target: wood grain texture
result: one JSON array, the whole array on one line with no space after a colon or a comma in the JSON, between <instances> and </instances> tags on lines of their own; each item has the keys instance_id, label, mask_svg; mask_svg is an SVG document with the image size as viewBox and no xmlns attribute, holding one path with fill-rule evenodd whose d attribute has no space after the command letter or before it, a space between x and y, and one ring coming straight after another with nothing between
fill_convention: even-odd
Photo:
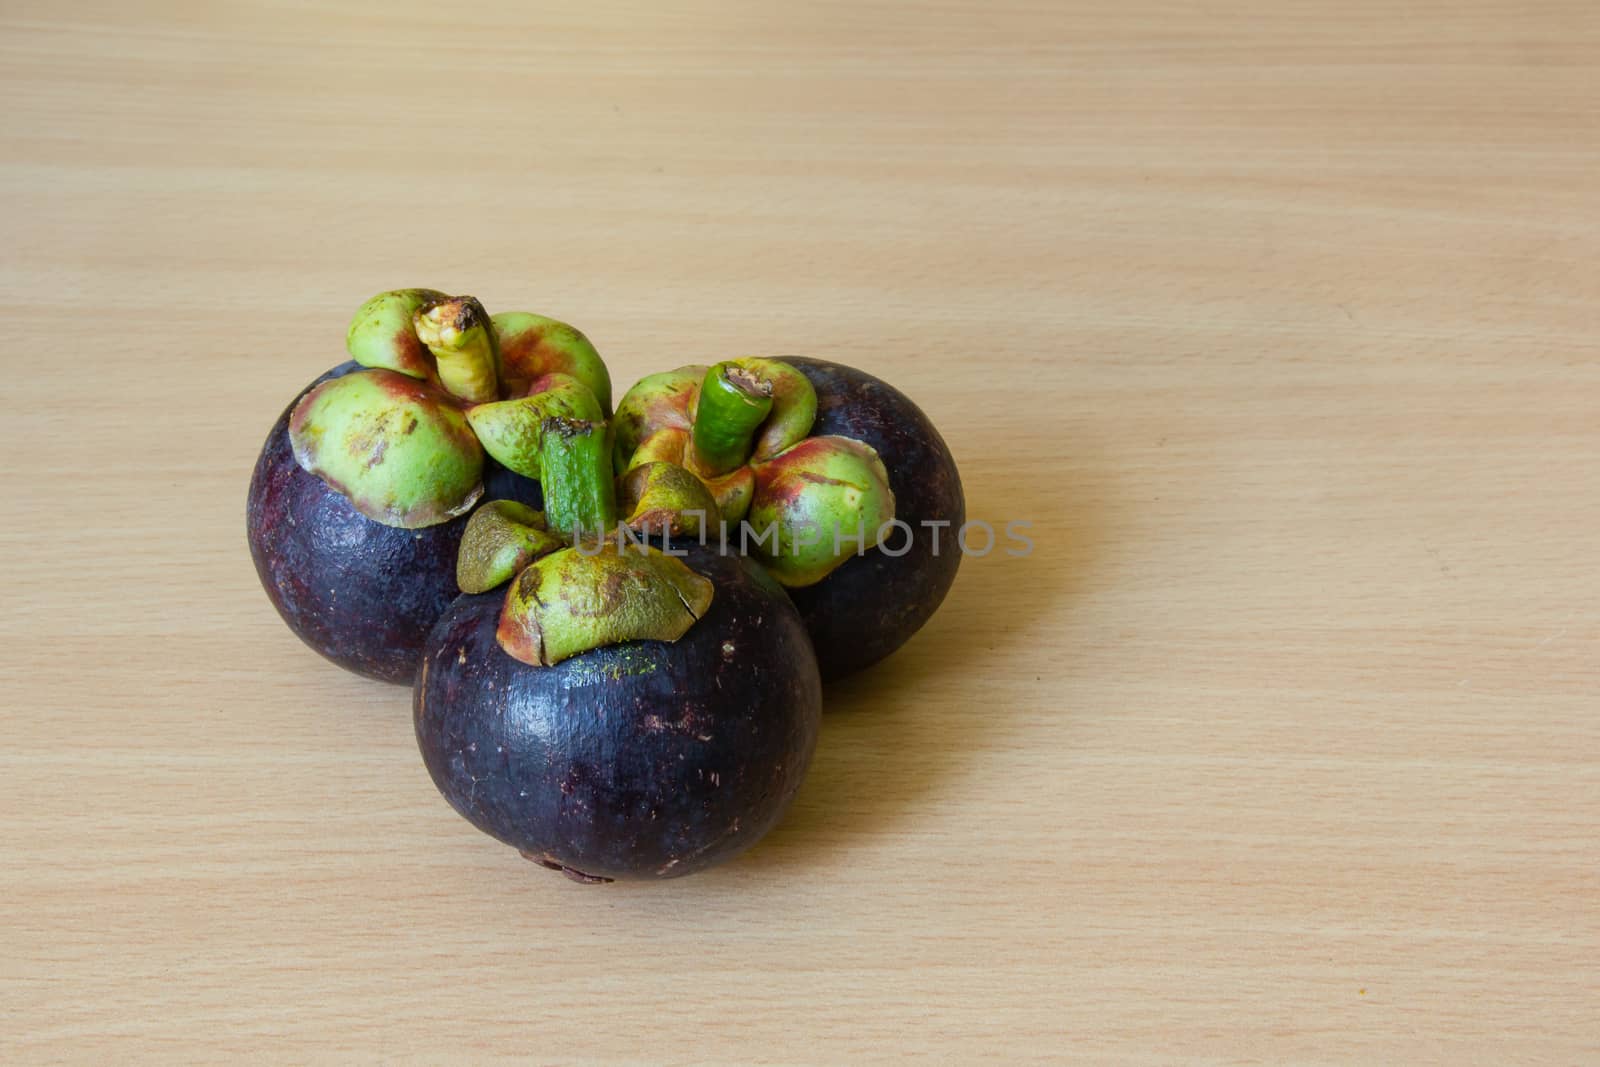
<instances>
[{"instance_id":1,"label":"wood grain texture","mask_svg":"<svg viewBox=\"0 0 1600 1067\"><path fill-rule=\"evenodd\" d=\"M9 3L0 8L0 312L4 316L0 809L0 1058L9 1061L512 1057L557 1062L861 1062L914 1053L940 1061L1573 1063L1600 1059L1600 568L1600 73L1600 13L1592 2L1210 2L497 4L456 16L448 5ZM936 621L882 669L835 687L815 768L787 822L741 861L677 884L583 888L533 868L457 819L433 791L413 747L407 694L341 674L298 645L258 590L241 529L247 474L268 424L298 387L339 358L346 317L373 290L421 283L567 318L591 333L622 387L650 369L750 352L808 352L895 380L933 416L960 461L974 518L1033 520L1037 552L969 560Z\"/></svg>"}]
</instances>

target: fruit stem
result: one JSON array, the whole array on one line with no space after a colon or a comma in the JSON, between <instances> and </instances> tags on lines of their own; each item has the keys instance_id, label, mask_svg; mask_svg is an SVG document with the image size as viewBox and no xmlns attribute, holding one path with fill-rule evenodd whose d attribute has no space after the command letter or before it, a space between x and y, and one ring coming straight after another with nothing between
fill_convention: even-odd
<instances>
[{"instance_id":1,"label":"fruit stem","mask_svg":"<svg viewBox=\"0 0 1600 1067\"><path fill-rule=\"evenodd\" d=\"M429 305L416 313L413 323L417 336L434 356L441 385L454 396L469 403L483 403L498 399L498 354L488 315L477 299L470 296L452 298Z\"/></svg>"},{"instance_id":2,"label":"fruit stem","mask_svg":"<svg viewBox=\"0 0 1600 1067\"><path fill-rule=\"evenodd\" d=\"M692 428L694 459L699 473L711 476L724 474L744 464L751 455L753 435L772 410L773 384L762 376L727 362L714 365L706 374L701 387Z\"/></svg>"},{"instance_id":3,"label":"fruit stem","mask_svg":"<svg viewBox=\"0 0 1600 1067\"><path fill-rule=\"evenodd\" d=\"M617 515L611 460L605 423L552 416L542 422L540 440L540 476L547 528L574 540L590 535L604 535L615 526Z\"/></svg>"}]
</instances>

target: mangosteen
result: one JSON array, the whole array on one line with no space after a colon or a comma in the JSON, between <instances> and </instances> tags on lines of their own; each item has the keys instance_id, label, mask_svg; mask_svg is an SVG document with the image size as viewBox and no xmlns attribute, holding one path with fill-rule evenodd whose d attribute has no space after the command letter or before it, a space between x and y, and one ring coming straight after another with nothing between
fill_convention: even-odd
<instances>
[{"instance_id":1,"label":"mangosteen","mask_svg":"<svg viewBox=\"0 0 1600 1067\"><path fill-rule=\"evenodd\" d=\"M489 487L496 496L540 507L537 448L528 429L550 414L604 415L609 403L610 380L591 344L569 326L522 312L489 318L475 299L414 288L381 294L363 305L348 330L347 347L356 360L338 366L309 385L275 422L255 467L247 503L248 538L258 574L280 616L305 643L338 665L376 679L409 685L427 632L457 594L455 566L467 515Z\"/></svg>"},{"instance_id":2,"label":"mangosteen","mask_svg":"<svg viewBox=\"0 0 1600 1067\"><path fill-rule=\"evenodd\" d=\"M347 495L302 468L295 460L288 433L290 415L303 396L321 383L362 369L352 360L324 374L304 390L275 422L255 467L248 496L247 521L250 548L262 585L287 625L310 647L345 669L383 681L409 685L415 673L424 637L458 593L455 565L466 516L414 530L386 524L360 514ZM541 502L537 483L500 468L495 477L498 494L538 507Z\"/></svg>"},{"instance_id":3,"label":"mangosteen","mask_svg":"<svg viewBox=\"0 0 1600 1067\"><path fill-rule=\"evenodd\" d=\"M908 641L936 612L954 581L961 557L956 537L966 520L964 493L953 455L932 422L904 393L870 374L846 365L805 357L785 357L784 361L799 370L814 386L818 400L812 435L833 435L860 441L871 447L883 462L894 501L894 518L904 524L877 546L847 558L819 582L788 589L815 645L825 680L840 677L876 663Z\"/></svg>"},{"instance_id":4,"label":"mangosteen","mask_svg":"<svg viewBox=\"0 0 1600 1067\"><path fill-rule=\"evenodd\" d=\"M758 559L793 598L813 639L824 679L835 679L876 662L903 644L931 617L949 589L960 561L957 532L965 520L964 498L953 458L931 421L902 393L863 371L817 359L751 357L708 366L691 365L641 380L617 406L614 459L619 471L660 462L677 464L701 479L715 499L725 529L719 543L734 544Z\"/></svg>"},{"instance_id":5,"label":"mangosteen","mask_svg":"<svg viewBox=\"0 0 1600 1067\"><path fill-rule=\"evenodd\" d=\"M655 536L632 537L616 521L604 428L552 418L544 447L546 512L494 501L474 514L462 546L461 585L472 590L489 589L515 572L506 590L463 595L451 605L429 634L414 690L414 723L424 763L441 794L471 823L539 864L584 882L677 877L707 868L750 847L778 822L798 789L816 744L821 708L820 676L804 625L786 594L754 561L656 529ZM628 523L713 504L699 482L682 483L665 464L623 488L635 506Z\"/></svg>"}]
</instances>

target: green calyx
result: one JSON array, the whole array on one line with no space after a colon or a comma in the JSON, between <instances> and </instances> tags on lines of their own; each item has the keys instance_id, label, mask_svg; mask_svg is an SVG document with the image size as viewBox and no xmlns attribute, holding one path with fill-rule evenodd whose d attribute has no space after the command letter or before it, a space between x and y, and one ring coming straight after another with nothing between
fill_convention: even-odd
<instances>
[{"instance_id":1,"label":"green calyx","mask_svg":"<svg viewBox=\"0 0 1600 1067\"><path fill-rule=\"evenodd\" d=\"M713 596L713 582L689 569L681 560L654 549L626 548L605 541L593 553L570 547L540 558L524 569L509 586L497 629L497 642L508 655L532 666L552 666L576 654L607 645L636 640L676 641L709 609Z\"/></svg>"},{"instance_id":2,"label":"green calyx","mask_svg":"<svg viewBox=\"0 0 1600 1067\"><path fill-rule=\"evenodd\" d=\"M679 465L665 461L636 466L617 479L617 496L620 509L627 514L623 521L630 528L649 534L698 537L720 514L719 504L703 481Z\"/></svg>"},{"instance_id":3,"label":"green calyx","mask_svg":"<svg viewBox=\"0 0 1600 1067\"><path fill-rule=\"evenodd\" d=\"M470 509L481 494L483 452L461 411L433 386L390 370L369 370L325 381L307 393L290 414L289 437L298 464L346 496L362 515L390 526L415 528L443 522Z\"/></svg>"},{"instance_id":4,"label":"green calyx","mask_svg":"<svg viewBox=\"0 0 1600 1067\"><path fill-rule=\"evenodd\" d=\"M550 416L542 422L540 438L540 479L545 498L546 522L549 529L571 540L603 535L615 526L617 519L610 450L604 422Z\"/></svg>"},{"instance_id":5,"label":"green calyx","mask_svg":"<svg viewBox=\"0 0 1600 1067\"><path fill-rule=\"evenodd\" d=\"M772 531L775 537L755 542L754 551L771 575L787 587L802 587L818 582L852 555L876 546L880 529L894 517L894 500L884 465L874 449L860 441L835 435L804 439L768 461L754 465L755 487L747 518L758 539Z\"/></svg>"},{"instance_id":6,"label":"green calyx","mask_svg":"<svg viewBox=\"0 0 1600 1067\"><path fill-rule=\"evenodd\" d=\"M498 357L488 315L476 298L467 296L447 299L419 309L412 320L415 333L434 358L439 381L448 392L468 403L483 403L495 400L499 396Z\"/></svg>"},{"instance_id":7,"label":"green calyx","mask_svg":"<svg viewBox=\"0 0 1600 1067\"><path fill-rule=\"evenodd\" d=\"M693 405L691 465L703 476L718 476L746 463L767 460L806 437L815 421L818 403L814 388L802 373L777 359L746 357L717 364L705 373Z\"/></svg>"},{"instance_id":8,"label":"green calyx","mask_svg":"<svg viewBox=\"0 0 1600 1067\"><path fill-rule=\"evenodd\" d=\"M364 303L351 320L347 333L347 349L351 358L368 368L391 370L418 379L436 379L432 357L415 332L414 317L426 308L449 299L446 293L426 288L411 288L380 293Z\"/></svg>"},{"instance_id":9,"label":"green calyx","mask_svg":"<svg viewBox=\"0 0 1600 1067\"><path fill-rule=\"evenodd\" d=\"M804 374L777 359L746 357L709 366L690 365L640 379L619 402L614 422L614 462L619 474L648 463L666 462L681 465L696 474L711 492L723 521L736 522L744 517L754 494L753 464L769 459L806 437L817 415L817 396Z\"/></svg>"},{"instance_id":10,"label":"green calyx","mask_svg":"<svg viewBox=\"0 0 1600 1067\"><path fill-rule=\"evenodd\" d=\"M690 366L641 380L619 403L615 467L624 474L625 505L639 510L632 497L651 479L662 481L658 466L675 463L703 483L724 522L748 521L755 539L753 552L777 581L794 589L819 582L852 555L877 546L879 532L895 515L894 499L881 458L864 442L836 436L809 437L819 409L816 391L802 372L779 359L745 357L706 367ZM666 494L651 516L660 522L672 505Z\"/></svg>"},{"instance_id":11,"label":"green calyx","mask_svg":"<svg viewBox=\"0 0 1600 1067\"><path fill-rule=\"evenodd\" d=\"M567 324L522 311L490 317L474 296L453 297L434 289L414 288L382 292L364 303L351 321L346 338L348 353L366 369L317 386L298 405L288 433L299 465L348 497L361 514L383 524L410 528L444 522L468 509L480 494L483 453L524 477L540 477L542 425L551 416L590 421L603 419L609 406L610 378L602 360L582 333Z\"/></svg>"},{"instance_id":12,"label":"green calyx","mask_svg":"<svg viewBox=\"0 0 1600 1067\"><path fill-rule=\"evenodd\" d=\"M466 592L491 588L520 568L507 593L496 632L506 654L531 665L548 666L597 647L635 640L677 641L710 606L712 582L691 570L679 559L642 544L606 539L616 527L617 503L606 423L552 415L540 425L540 476L547 510L542 514L501 501L484 506L468 523L458 560L458 582ZM699 480L679 466L660 464L640 467L620 480L631 523L648 532L697 533L716 504ZM551 548L571 540L574 547Z\"/></svg>"},{"instance_id":13,"label":"green calyx","mask_svg":"<svg viewBox=\"0 0 1600 1067\"><path fill-rule=\"evenodd\" d=\"M754 474L749 465L742 465L722 475L707 475L697 469L691 473L710 493L720 517L726 522L736 523L746 515L754 488ZM692 463L690 434L688 430L668 427L651 434L633 453L624 465L624 474L648 465L669 464L688 471Z\"/></svg>"},{"instance_id":14,"label":"green calyx","mask_svg":"<svg viewBox=\"0 0 1600 1067\"><path fill-rule=\"evenodd\" d=\"M755 486L755 476L751 466L745 465L719 477L702 479L717 503L721 518L728 523L736 523L745 517L752 502Z\"/></svg>"},{"instance_id":15,"label":"green calyx","mask_svg":"<svg viewBox=\"0 0 1600 1067\"><path fill-rule=\"evenodd\" d=\"M539 444L545 419L555 417L598 422L604 415L601 404L589 386L574 376L563 373L550 373L531 381L528 396L476 405L467 410L466 417L487 453L508 468L526 477L538 479L541 471Z\"/></svg>"},{"instance_id":16,"label":"green calyx","mask_svg":"<svg viewBox=\"0 0 1600 1067\"><path fill-rule=\"evenodd\" d=\"M492 315L491 322L501 362L500 373L505 396L529 394L532 383L548 374L565 374L580 381L592 391L600 409L600 418L610 414L611 406L611 384L608 370L593 345L581 331L563 322L527 312L510 312Z\"/></svg>"},{"instance_id":17,"label":"green calyx","mask_svg":"<svg viewBox=\"0 0 1600 1067\"><path fill-rule=\"evenodd\" d=\"M531 507L509 500L488 501L473 512L464 529L457 561L457 582L463 593L483 593L501 585L534 560L566 547L565 542L547 532L543 515Z\"/></svg>"},{"instance_id":18,"label":"green calyx","mask_svg":"<svg viewBox=\"0 0 1600 1067\"><path fill-rule=\"evenodd\" d=\"M691 365L647 376L633 385L618 404L613 420L616 469L619 474L638 461L635 455L643 443L664 431L677 431L687 438L694 401L708 368L701 365ZM682 462L682 444L679 450L674 462Z\"/></svg>"},{"instance_id":19,"label":"green calyx","mask_svg":"<svg viewBox=\"0 0 1600 1067\"><path fill-rule=\"evenodd\" d=\"M623 466L624 471L649 463L666 462L682 465L686 463L690 448L690 435L688 430L668 427L658 430L645 439L631 455Z\"/></svg>"},{"instance_id":20,"label":"green calyx","mask_svg":"<svg viewBox=\"0 0 1600 1067\"><path fill-rule=\"evenodd\" d=\"M759 462L772 457L802 440L810 433L817 414L818 399L814 388L806 377L792 366L779 360L759 357L746 357L731 361L733 365L765 382L771 391L772 408L756 435L750 461Z\"/></svg>"}]
</instances>

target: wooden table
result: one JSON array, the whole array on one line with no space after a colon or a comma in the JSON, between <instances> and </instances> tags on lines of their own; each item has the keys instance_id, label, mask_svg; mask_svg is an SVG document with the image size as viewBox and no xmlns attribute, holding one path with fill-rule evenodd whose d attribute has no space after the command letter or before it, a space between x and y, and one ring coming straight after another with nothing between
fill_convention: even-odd
<instances>
[{"instance_id":1,"label":"wooden table","mask_svg":"<svg viewBox=\"0 0 1600 1067\"><path fill-rule=\"evenodd\" d=\"M1600 19L1592 3L1311 2L501 5L466 18L445 5L24 3L0 13L5 334L3 769L0 797L0 1058L13 1062L355 1057L620 1062L1008 1061L1573 1063L1600 1058L1600 475ZM301 384L340 358L346 318L371 291L419 283L571 319L595 338L621 387L653 369L752 352L806 352L857 365L897 382L935 418L960 461L973 517L1034 522L1035 554L969 559L935 622L882 668L835 687L813 772L782 828L736 863L674 884L585 888L535 869L456 818L432 788L414 749L407 692L346 676L301 647L267 605L244 549L247 474L268 424Z\"/></svg>"}]
</instances>

